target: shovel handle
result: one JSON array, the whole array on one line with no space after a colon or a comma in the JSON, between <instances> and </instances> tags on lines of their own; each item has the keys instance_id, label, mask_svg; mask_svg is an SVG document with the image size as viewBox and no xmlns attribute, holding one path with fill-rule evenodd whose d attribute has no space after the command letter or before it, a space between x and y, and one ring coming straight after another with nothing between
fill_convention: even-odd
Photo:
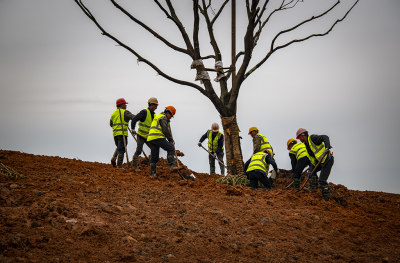
<instances>
[{"instance_id":1,"label":"shovel handle","mask_svg":"<svg viewBox=\"0 0 400 263\"><path fill-rule=\"evenodd\" d=\"M210 153L204 146L200 145L201 149L202 148L207 152L213 157L221 164L227 169L229 168L219 159Z\"/></svg>"},{"instance_id":2,"label":"shovel handle","mask_svg":"<svg viewBox=\"0 0 400 263\"><path fill-rule=\"evenodd\" d=\"M321 157L317 164L314 168L311 173L311 176L307 177L306 181L305 182L302 186L298 191L301 191L305 186L309 180L316 171L319 166L324 158L329 152L330 151L326 151Z\"/></svg>"}]
</instances>

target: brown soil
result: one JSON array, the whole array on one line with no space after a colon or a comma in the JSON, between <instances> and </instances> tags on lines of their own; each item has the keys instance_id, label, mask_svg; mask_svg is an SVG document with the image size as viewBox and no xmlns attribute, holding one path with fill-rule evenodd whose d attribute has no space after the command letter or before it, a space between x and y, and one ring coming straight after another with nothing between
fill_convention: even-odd
<instances>
[{"instance_id":1,"label":"brown soil","mask_svg":"<svg viewBox=\"0 0 400 263\"><path fill-rule=\"evenodd\" d=\"M252 190L244 186L233 187L216 182L217 176L194 173L198 180L194 181L182 180L177 173L170 172L164 160L160 161L158 169L159 179L148 178L148 166L140 164L142 171L136 172L113 168L109 164L86 162L57 157L40 156L11 151L0 151L0 162L14 169L26 178L10 178L0 173L0 262L400 262L400 195L367 191L354 191L340 185L332 185L332 198L330 202L322 201L320 193L297 192L283 189L290 182L290 178L278 178L274 189L270 191Z\"/></svg>"}]
</instances>

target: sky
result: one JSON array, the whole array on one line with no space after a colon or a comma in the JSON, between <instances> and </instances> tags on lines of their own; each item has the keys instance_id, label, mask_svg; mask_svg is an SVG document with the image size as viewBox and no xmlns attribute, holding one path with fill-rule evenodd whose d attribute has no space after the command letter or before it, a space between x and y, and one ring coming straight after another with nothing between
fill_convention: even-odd
<instances>
[{"instance_id":1,"label":"sky","mask_svg":"<svg viewBox=\"0 0 400 263\"><path fill-rule=\"evenodd\" d=\"M186 155L180 159L195 172L209 172L207 153L196 145L199 139L215 121L220 123L219 114L209 100L193 88L169 82L143 63L138 63L136 57L103 35L72 0L0 0L0 134L0 149L108 163L115 148L109 123L117 98L124 97L128 102L128 109L134 114L147 107L147 98L157 97L160 104L156 113L160 113L165 106L172 105L178 110L170 125L178 148ZM249 127L255 126L268 138L276 153L275 159L280 168L291 169L286 143L300 127L308 129L311 134L324 134L330 137L335 163L328 181L353 189L400 193L400 178L397 169L400 160L396 144L400 131L400 51L400 0L361 0L345 20L337 25L329 35L302 42L276 52L267 62L244 82L239 94L237 118L242 137L241 145L245 162L251 156L252 140L248 133ZM109 1L89 0L85 2L103 26L168 73L181 79L194 82L195 71L190 69L191 58L173 52L117 11ZM271 19L253 55L251 66L261 59L269 47L271 38L280 31L324 10L324 6L317 0L303 1L295 8L281 13ZM174 43L183 46L183 42L174 24L166 18L152 1L119 1L130 11ZM278 44L314 32L324 32L335 19L342 16L353 1L343 1L333 14L278 40ZM215 25L215 33L222 50L224 66L230 63L230 8L229 5ZM175 1L177 11L187 30L191 31L192 17L190 1ZM246 18L242 1L238 1L237 50L242 49ZM199 33L202 55L212 54L206 32L203 27ZM133 139L128 139L128 152L131 157L136 145ZM216 10L222 1L214 1L213 6ZM213 61L205 61L206 66L213 67Z\"/></svg>"}]
</instances>

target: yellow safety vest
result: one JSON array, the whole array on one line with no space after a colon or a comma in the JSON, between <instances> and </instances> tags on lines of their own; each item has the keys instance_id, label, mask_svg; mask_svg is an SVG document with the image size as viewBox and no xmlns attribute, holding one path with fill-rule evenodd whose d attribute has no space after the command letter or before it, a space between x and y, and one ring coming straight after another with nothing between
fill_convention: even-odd
<instances>
[{"instance_id":1,"label":"yellow safety vest","mask_svg":"<svg viewBox=\"0 0 400 263\"><path fill-rule=\"evenodd\" d=\"M153 121L152 121L151 125L147 139L147 141L153 141L151 140L166 138L162 131L161 124L160 126L159 120L164 119L162 118L167 118L165 114L163 113L161 113L154 117Z\"/></svg>"},{"instance_id":2,"label":"yellow safety vest","mask_svg":"<svg viewBox=\"0 0 400 263\"><path fill-rule=\"evenodd\" d=\"M146 109L146 114L147 112L146 118L144 122L140 121L139 122L137 134L144 138L147 138L149 133L151 124L153 119L152 120L151 114L149 109Z\"/></svg>"},{"instance_id":3,"label":"yellow safety vest","mask_svg":"<svg viewBox=\"0 0 400 263\"><path fill-rule=\"evenodd\" d=\"M256 136L259 136L261 139L261 143L260 150L258 151L262 152L265 149L269 149L273 154L273 150L267 138L263 135L259 133L257 133Z\"/></svg>"},{"instance_id":4,"label":"yellow safety vest","mask_svg":"<svg viewBox=\"0 0 400 263\"><path fill-rule=\"evenodd\" d=\"M128 136L128 122L125 121L124 116L125 109L118 109L114 111L111 116L111 120L113 124L112 127L113 131L113 135L114 137L120 135L122 135L123 133L121 126L121 124L123 124L124 134L125 136ZM120 114L119 110L121 111L122 123L121 122L120 118Z\"/></svg>"},{"instance_id":5,"label":"yellow safety vest","mask_svg":"<svg viewBox=\"0 0 400 263\"><path fill-rule=\"evenodd\" d=\"M218 141L220 138L222 134L222 133L218 131L218 133L215 137L213 141L212 136L212 131L210 130L207 131L208 143L208 149L210 153L215 153L218 147ZM223 150L223 147L222 148Z\"/></svg>"},{"instance_id":6,"label":"yellow safety vest","mask_svg":"<svg viewBox=\"0 0 400 263\"><path fill-rule=\"evenodd\" d=\"M260 170L267 174L269 169L269 164L265 162L265 159L268 154L269 153L259 152L252 155L250 163L246 171L247 172L255 170Z\"/></svg>"},{"instance_id":7,"label":"yellow safety vest","mask_svg":"<svg viewBox=\"0 0 400 263\"><path fill-rule=\"evenodd\" d=\"M311 158L310 159L313 165L315 166L321 158L325 150L325 145L326 144L322 143L319 145L315 145L310 138L311 137L308 137L308 141L311 151L314 153L315 157L310 156ZM323 158L321 163L324 163L327 157L327 155Z\"/></svg>"},{"instance_id":8,"label":"yellow safety vest","mask_svg":"<svg viewBox=\"0 0 400 263\"><path fill-rule=\"evenodd\" d=\"M294 154L297 160L299 160L301 158L308 156L307 150L305 144L303 143L297 143L293 145L289 153L292 154Z\"/></svg>"}]
</instances>

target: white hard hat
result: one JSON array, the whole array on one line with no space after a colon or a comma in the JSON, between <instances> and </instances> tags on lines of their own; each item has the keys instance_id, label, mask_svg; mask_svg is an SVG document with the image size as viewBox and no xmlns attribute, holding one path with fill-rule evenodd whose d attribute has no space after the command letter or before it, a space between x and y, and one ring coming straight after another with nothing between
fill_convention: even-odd
<instances>
[{"instance_id":1,"label":"white hard hat","mask_svg":"<svg viewBox=\"0 0 400 263\"><path fill-rule=\"evenodd\" d=\"M211 128L213 132L218 132L219 131L219 127L218 123L212 123Z\"/></svg>"}]
</instances>

